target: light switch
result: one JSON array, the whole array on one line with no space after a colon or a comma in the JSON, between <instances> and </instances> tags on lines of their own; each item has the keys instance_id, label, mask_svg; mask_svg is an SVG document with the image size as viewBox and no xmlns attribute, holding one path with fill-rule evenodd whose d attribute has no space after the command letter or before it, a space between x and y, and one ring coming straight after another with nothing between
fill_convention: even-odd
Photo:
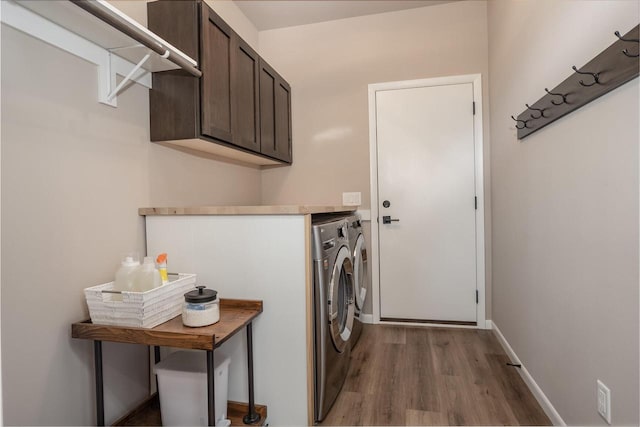
<instances>
[{"instance_id":1,"label":"light switch","mask_svg":"<svg viewBox=\"0 0 640 427\"><path fill-rule=\"evenodd\" d=\"M360 206L361 204L361 192L344 192L342 193L343 205L346 206Z\"/></svg>"}]
</instances>

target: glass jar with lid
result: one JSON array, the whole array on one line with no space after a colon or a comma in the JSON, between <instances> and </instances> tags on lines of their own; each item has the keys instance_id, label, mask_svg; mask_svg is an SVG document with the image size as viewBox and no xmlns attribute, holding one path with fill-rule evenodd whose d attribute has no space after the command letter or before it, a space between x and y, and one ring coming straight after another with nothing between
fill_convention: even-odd
<instances>
[{"instance_id":1,"label":"glass jar with lid","mask_svg":"<svg viewBox=\"0 0 640 427\"><path fill-rule=\"evenodd\" d=\"M217 297L217 291L209 289L202 285L196 286L195 290L188 292L184 295L185 301L183 305L182 315L183 325L191 327L198 327L207 326L218 322L220 317L219 300Z\"/></svg>"}]
</instances>

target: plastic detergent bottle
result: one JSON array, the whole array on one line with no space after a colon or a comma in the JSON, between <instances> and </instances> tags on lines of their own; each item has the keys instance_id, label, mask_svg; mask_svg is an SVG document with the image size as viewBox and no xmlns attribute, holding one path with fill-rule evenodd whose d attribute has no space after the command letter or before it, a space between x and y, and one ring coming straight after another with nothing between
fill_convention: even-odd
<instances>
[{"instance_id":1,"label":"plastic detergent bottle","mask_svg":"<svg viewBox=\"0 0 640 427\"><path fill-rule=\"evenodd\" d=\"M120 268L116 271L115 277L114 290L121 291L133 291L134 285L134 280L136 272L140 265L139 261L134 256L128 255L122 260Z\"/></svg>"},{"instance_id":2,"label":"plastic detergent bottle","mask_svg":"<svg viewBox=\"0 0 640 427\"><path fill-rule=\"evenodd\" d=\"M145 257L143 263L136 272L134 282L134 290L138 292L144 292L153 289L162 285L160 273L156 268L155 263L152 257Z\"/></svg>"},{"instance_id":3,"label":"plastic detergent bottle","mask_svg":"<svg viewBox=\"0 0 640 427\"><path fill-rule=\"evenodd\" d=\"M162 286L168 283L167 262L167 253L163 253L159 255L158 256L156 260L157 265L161 278L162 282Z\"/></svg>"}]
</instances>

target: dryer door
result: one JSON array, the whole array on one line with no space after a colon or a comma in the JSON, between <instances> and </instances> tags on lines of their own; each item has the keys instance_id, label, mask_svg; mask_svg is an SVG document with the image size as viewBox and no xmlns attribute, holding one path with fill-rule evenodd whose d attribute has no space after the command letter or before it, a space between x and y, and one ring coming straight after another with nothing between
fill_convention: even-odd
<instances>
[{"instance_id":1,"label":"dryer door","mask_svg":"<svg viewBox=\"0 0 640 427\"><path fill-rule=\"evenodd\" d=\"M361 311L363 310L367 289L366 290L367 283L366 279L367 275L367 254L364 236L359 234L356 241L353 257L354 261L354 272L355 294L355 300L357 309Z\"/></svg>"},{"instance_id":2,"label":"dryer door","mask_svg":"<svg viewBox=\"0 0 640 427\"><path fill-rule=\"evenodd\" d=\"M338 252L330 280L328 296L328 303L330 332L333 344L338 352L344 352L351 334L354 318L354 293L353 266L350 252L347 246L343 246Z\"/></svg>"}]
</instances>

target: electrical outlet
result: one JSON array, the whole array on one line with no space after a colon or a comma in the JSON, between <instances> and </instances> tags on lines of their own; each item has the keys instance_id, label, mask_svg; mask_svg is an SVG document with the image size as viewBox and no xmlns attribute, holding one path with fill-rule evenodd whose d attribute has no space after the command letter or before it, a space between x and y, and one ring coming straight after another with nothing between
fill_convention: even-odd
<instances>
[{"instance_id":1,"label":"electrical outlet","mask_svg":"<svg viewBox=\"0 0 640 427\"><path fill-rule=\"evenodd\" d=\"M361 204L361 192L343 192L342 195L343 201L343 205L346 206L360 206Z\"/></svg>"},{"instance_id":2,"label":"electrical outlet","mask_svg":"<svg viewBox=\"0 0 640 427\"><path fill-rule=\"evenodd\" d=\"M597 380L597 405L598 413L606 420L608 424L611 424L611 392L609 388L603 383L599 380Z\"/></svg>"}]
</instances>

